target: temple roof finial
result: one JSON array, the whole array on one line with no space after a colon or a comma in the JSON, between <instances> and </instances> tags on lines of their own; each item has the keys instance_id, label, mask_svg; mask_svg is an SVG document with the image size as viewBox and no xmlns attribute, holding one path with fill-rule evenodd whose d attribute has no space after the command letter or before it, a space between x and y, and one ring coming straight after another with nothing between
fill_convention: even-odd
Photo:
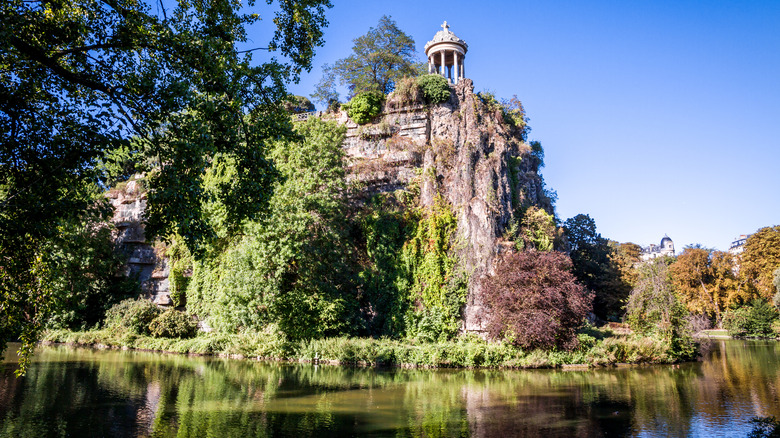
<instances>
[{"instance_id":1,"label":"temple roof finial","mask_svg":"<svg viewBox=\"0 0 780 438\"><path fill-rule=\"evenodd\" d=\"M441 26L442 27L444 31L448 31L449 27L449 24L448 26L446 19Z\"/></svg>"}]
</instances>

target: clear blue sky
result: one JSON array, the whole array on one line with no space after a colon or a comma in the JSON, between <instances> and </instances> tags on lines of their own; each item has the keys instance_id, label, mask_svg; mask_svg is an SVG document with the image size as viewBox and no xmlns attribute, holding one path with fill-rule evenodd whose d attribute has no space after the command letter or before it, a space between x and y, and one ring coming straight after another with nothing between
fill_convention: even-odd
<instances>
[{"instance_id":1,"label":"clear blue sky","mask_svg":"<svg viewBox=\"0 0 780 438\"><path fill-rule=\"evenodd\" d=\"M478 91L489 90L504 98L518 94L531 120L530 139L542 141L546 155L544 174L547 184L558 192L557 212L562 221L579 213L591 214L603 236L623 242L630 241L646 246L669 234L678 249L693 242L725 250L735 236L780 223L780 2L654 1L350 1L336 1L327 14L330 25L325 32L326 45L318 50L314 70L290 89L294 94L309 95L320 76L320 66L349 55L353 39L367 32L386 13L415 40L422 60L424 45L447 19L452 31L469 43L465 69Z\"/></svg>"}]
</instances>

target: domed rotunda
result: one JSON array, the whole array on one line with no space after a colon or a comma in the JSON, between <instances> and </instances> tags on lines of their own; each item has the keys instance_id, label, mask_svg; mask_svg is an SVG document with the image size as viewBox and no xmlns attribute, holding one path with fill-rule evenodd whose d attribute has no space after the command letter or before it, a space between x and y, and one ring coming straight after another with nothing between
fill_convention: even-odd
<instances>
[{"instance_id":1,"label":"domed rotunda","mask_svg":"<svg viewBox=\"0 0 780 438\"><path fill-rule=\"evenodd\" d=\"M465 55L468 49L466 42L461 39L449 30L449 26L445 20L442 26L442 30L437 32L432 40L426 43L424 48L428 61L428 71L430 74L437 73L447 78L450 83L457 83L460 79L465 78Z\"/></svg>"}]
</instances>

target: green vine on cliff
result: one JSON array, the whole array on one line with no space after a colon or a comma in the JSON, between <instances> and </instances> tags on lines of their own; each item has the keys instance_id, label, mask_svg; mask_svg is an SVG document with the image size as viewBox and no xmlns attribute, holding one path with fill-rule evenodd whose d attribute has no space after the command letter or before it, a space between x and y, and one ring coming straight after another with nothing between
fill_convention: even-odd
<instances>
[{"instance_id":1,"label":"green vine on cliff","mask_svg":"<svg viewBox=\"0 0 780 438\"><path fill-rule=\"evenodd\" d=\"M449 338L456 335L459 325L461 307L465 304L467 279L458 270L457 258L453 250L453 242L457 224L457 220L450 207L441 196L437 196L433 206L421 212L421 217L415 227L412 237L404 245L401 255L401 260L411 281L409 292L410 308L406 316L407 336L432 340Z\"/></svg>"},{"instance_id":2,"label":"green vine on cliff","mask_svg":"<svg viewBox=\"0 0 780 438\"><path fill-rule=\"evenodd\" d=\"M169 286L170 296L173 302L174 307L178 307L186 305L186 291L189 280L192 274L193 264L193 258L182 239L177 237L172 240L171 245L166 248L165 254L168 258L169 270Z\"/></svg>"}]
</instances>

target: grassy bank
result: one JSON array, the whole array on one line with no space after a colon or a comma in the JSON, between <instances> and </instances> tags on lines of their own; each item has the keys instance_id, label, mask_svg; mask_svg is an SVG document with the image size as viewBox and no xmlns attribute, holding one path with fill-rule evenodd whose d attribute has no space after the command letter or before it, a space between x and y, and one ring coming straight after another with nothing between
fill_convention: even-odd
<instances>
[{"instance_id":1,"label":"grassy bank","mask_svg":"<svg viewBox=\"0 0 780 438\"><path fill-rule=\"evenodd\" d=\"M103 348L120 348L188 354L216 355L271 360L282 360L375 366L427 367L550 368L572 365L605 366L621 363L672 363L676 360L665 343L658 338L614 334L608 330L591 329L587 334L580 334L580 347L573 351L524 350L505 343L487 342L472 336L460 337L451 341L432 343L419 343L386 339L356 338L343 337L293 342L286 341L274 335L262 333L228 335L202 333L191 339L168 339L129 334L119 334L110 330L96 330L81 332L54 330L45 333L42 341L46 343L62 343Z\"/></svg>"},{"instance_id":2,"label":"grassy bank","mask_svg":"<svg viewBox=\"0 0 780 438\"><path fill-rule=\"evenodd\" d=\"M717 339L729 339L733 338L729 335L727 330L723 329L709 329L707 330L703 330L698 333L694 336L698 338Z\"/></svg>"}]
</instances>

